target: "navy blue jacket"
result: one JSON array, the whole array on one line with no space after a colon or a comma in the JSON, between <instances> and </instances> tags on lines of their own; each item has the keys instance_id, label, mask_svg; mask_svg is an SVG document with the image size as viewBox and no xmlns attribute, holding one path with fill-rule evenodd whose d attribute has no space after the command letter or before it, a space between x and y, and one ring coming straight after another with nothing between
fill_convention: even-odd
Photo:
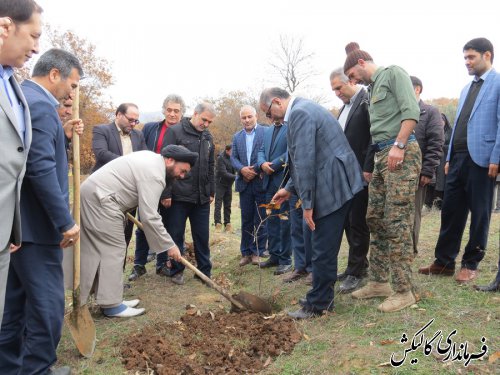
<instances>
[{"instance_id":1,"label":"navy blue jacket","mask_svg":"<svg viewBox=\"0 0 500 375\"><path fill-rule=\"evenodd\" d=\"M27 160L26 174L21 189L21 204L22 234L23 242L28 242L46 245L58 245L62 239L62 233L72 228L75 224L69 209L68 167L64 133L55 105L46 92L34 82L27 80L22 83L21 87L27 101L31 115L32 127L32 141Z\"/></svg>"},{"instance_id":2,"label":"navy blue jacket","mask_svg":"<svg viewBox=\"0 0 500 375\"><path fill-rule=\"evenodd\" d=\"M284 176L284 167L287 156L287 142L286 137L288 125L283 124L277 134L271 149L272 138L275 126L271 126L265 129L263 143L258 153L258 164L260 168L264 162L268 161L272 163L271 168L275 171L272 175L263 174L263 188L267 190L271 189L276 191L280 186L284 187L285 183L283 182Z\"/></svg>"}]
</instances>

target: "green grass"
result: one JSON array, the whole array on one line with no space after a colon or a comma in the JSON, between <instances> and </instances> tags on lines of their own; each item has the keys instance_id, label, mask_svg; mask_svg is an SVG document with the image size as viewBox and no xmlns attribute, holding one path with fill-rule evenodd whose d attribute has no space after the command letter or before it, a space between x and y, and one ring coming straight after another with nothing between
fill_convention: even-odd
<instances>
[{"instance_id":1,"label":"green grass","mask_svg":"<svg viewBox=\"0 0 500 375\"><path fill-rule=\"evenodd\" d=\"M429 264L433 259L433 251L439 230L440 216L438 211L426 211L423 216L419 247L421 251L413 265L413 279L422 298L413 308L390 314L379 313L376 308L382 299L359 301L347 295L335 295L335 312L314 320L295 323L305 336L291 354L280 356L265 370L264 374L486 374L500 373L500 360L489 364L487 357L480 361L473 361L467 368L459 361L443 363L432 355L424 357L422 347L412 353L401 367L395 369L387 365L393 352L399 357L408 346L400 343L401 335L406 332L411 340L414 334L431 319L436 321L425 331L426 337L441 329L445 338L454 329L458 330L453 339L455 343L468 342L470 352L479 352L481 336L486 336L490 355L500 350L500 295L496 293L480 293L467 286L458 286L453 278L419 275L416 271L420 266ZM154 265L148 264L148 274L137 281L126 291L125 298L140 298L148 313L135 319L121 320L104 318L94 310L98 339L96 353L92 359L80 358L66 328L58 351L60 365L71 365L78 374L126 374L120 360L120 345L127 335L157 322L175 322L183 315L187 304L193 304L203 311L216 311L229 308L229 303L214 291L193 280L190 271L185 272L186 285L179 287L154 274ZM270 270L251 266L239 267L240 216L237 193L233 200L232 222L235 233L215 233L211 224L211 246L214 278L223 275L232 283L231 292L243 290L269 299L284 312L298 308L297 301L309 288L301 282L286 284ZM499 254L500 214L493 214L490 230L489 244L485 259L481 262L478 283L487 284L494 278ZM339 270L344 270L347 262L347 246L344 240L339 258ZM418 358L418 364L410 365L411 358ZM131 266L130 262L124 275L128 276ZM469 237L465 231L463 245ZM128 254L133 255L133 243ZM185 239L191 242L189 233Z\"/></svg>"}]
</instances>

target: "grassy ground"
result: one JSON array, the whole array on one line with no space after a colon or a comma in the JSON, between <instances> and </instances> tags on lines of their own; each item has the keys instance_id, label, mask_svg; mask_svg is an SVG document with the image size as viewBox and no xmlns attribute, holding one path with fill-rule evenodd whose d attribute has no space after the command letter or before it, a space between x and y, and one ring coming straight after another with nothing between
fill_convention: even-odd
<instances>
[{"instance_id":1,"label":"grassy ground","mask_svg":"<svg viewBox=\"0 0 500 375\"><path fill-rule=\"evenodd\" d=\"M414 279L422 299L412 308L390 314L379 313L376 309L381 299L358 301L347 295L335 295L335 312L314 320L296 323L305 336L291 354L277 358L266 370L265 374L431 374L475 374L500 373L500 358L493 362L494 354L500 352L500 295L496 293L482 293L473 291L471 287L457 285L453 278L418 275L415 271ZM155 275L153 264L148 264L148 274L137 281L125 293L125 298L140 298L148 313L135 319L122 320L104 318L93 306L92 311L96 323L98 343L93 359L82 359L78 354L66 328L58 350L60 365L71 365L78 374L98 374L109 375L126 373L120 362L120 345L128 333L140 331L146 326L162 321L176 322L184 313L186 304L193 304L203 311L228 309L229 305L219 294L194 280L190 271L185 272L186 283L183 287L176 286L167 279ZM229 280L231 291L243 290L273 299L276 307L282 311L298 309L297 301L309 288L300 281L291 285L282 283L281 277L273 276L272 270L261 270L253 266L239 267L240 214L238 207L238 196L234 195L232 220L234 233L216 233L211 226L211 244L214 278ZM424 332L425 338L431 338L438 329L442 331L444 347L448 336L455 328L457 332L451 339L457 344L468 342L468 353L480 353L482 336L487 339L488 355L464 368L464 360L441 362L439 354L423 355L423 346L410 353L403 365L393 369L389 363L392 352L397 360L410 345L415 333L432 319L436 321ZM423 217L419 256L415 259L413 269L429 264L433 259L433 250L439 231L440 216L438 211L426 211ZM495 276L500 244L500 214L493 214L487 255L481 264L478 283L488 284ZM347 260L347 248L344 240L339 258L339 269L344 270ZM404 332L410 340L405 344L399 343ZM125 276L129 274L132 263L130 256ZM415 364L409 363L414 357L419 361ZM132 244L128 254L133 255Z\"/></svg>"}]
</instances>

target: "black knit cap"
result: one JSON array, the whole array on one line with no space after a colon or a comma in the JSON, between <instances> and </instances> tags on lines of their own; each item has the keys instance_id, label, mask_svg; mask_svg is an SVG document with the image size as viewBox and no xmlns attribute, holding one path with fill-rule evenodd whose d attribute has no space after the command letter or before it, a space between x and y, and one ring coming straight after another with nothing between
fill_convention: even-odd
<instances>
[{"instance_id":1,"label":"black knit cap","mask_svg":"<svg viewBox=\"0 0 500 375\"><path fill-rule=\"evenodd\" d=\"M351 42L346 45L345 50L347 55L346 60L344 66L344 73L347 73L348 70L353 67L357 64L359 59L362 59L366 61L373 61L373 59L369 53L360 49L358 42Z\"/></svg>"},{"instance_id":2,"label":"black knit cap","mask_svg":"<svg viewBox=\"0 0 500 375\"><path fill-rule=\"evenodd\" d=\"M190 163L191 167L196 163L198 157L198 153L189 151L186 147L179 145L168 145L161 149L161 155L166 158L171 158L177 161Z\"/></svg>"}]
</instances>

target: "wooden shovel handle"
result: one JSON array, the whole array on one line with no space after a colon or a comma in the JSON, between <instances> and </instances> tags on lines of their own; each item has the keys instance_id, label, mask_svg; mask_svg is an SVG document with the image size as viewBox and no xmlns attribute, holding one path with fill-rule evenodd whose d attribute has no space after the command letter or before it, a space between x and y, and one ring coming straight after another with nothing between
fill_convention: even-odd
<instances>
[{"instance_id":1,"label":"wooden shovel handle","mask_svg":"<svg viewBox=\"0 0 500 375\"><path fill-rule=\"evenodd\" d=\"M76 224L80 227L80 141L79 136L73 128L72 146L73 156L73 217ZM74 243L73 252L74 256L73 269L73 282L74 300L75 300L75 293L79 291L80 281L80 238ZM73 101L73 112L72 119L79 119L79 87L77 87ZM77 297L76 300L80 300Z\"/></svg>"},{"instance_id":2,"label":"wooden shovel handle","mask_svg":"<svg viewBox=\"0 0 500 375\"><path fill-rule=\"evenodd\" d=\"M198 269L183 257L181 255L181 263L190 269L199 277L205 282L217 291L239 309L242 310L247 310L240 302L235 299L223 288L217 284ZM127 218L133 222L139 228L143 231L143 227L142 223L129 213L127 213Z\"/></svg>"}]
</instances>

